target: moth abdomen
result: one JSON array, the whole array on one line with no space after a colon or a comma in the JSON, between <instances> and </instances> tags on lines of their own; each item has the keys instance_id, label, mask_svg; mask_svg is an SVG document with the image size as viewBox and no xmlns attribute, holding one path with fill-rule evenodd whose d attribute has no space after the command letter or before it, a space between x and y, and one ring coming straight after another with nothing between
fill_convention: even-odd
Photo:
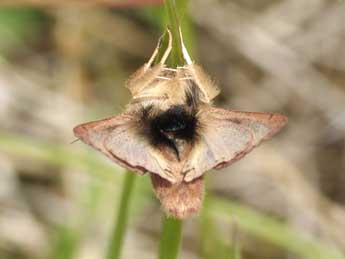
<instances>
[{"instance_id":1,"label":"moth abdomen","mask_svg":"<svg viewBox=\"0 0 345 259\"><path fill-rule=\"evenodd\" d=\"M165 211L170 215L179 219L183 219L198 212L202 206L202 202L204 194L204 188L203 179L204 178L200 177L188 183L184 182L173 184L156 174L151 174L151 181L157 196L160 200L162 204Z\"/></svg>"}]
</instances>

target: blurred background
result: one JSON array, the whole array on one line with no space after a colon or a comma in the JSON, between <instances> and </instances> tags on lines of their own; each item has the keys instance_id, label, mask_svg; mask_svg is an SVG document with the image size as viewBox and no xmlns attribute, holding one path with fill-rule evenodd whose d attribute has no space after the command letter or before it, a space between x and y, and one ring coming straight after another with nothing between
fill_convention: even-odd
<instances>
[{"instance_id":1,"label":"blurred background","mask_svg":"<svg viewBox=\"0 0 345 259\"><path fill-rule=\"evenodd\" d=\"M183 24L185 38L195 60L204 67L223 91L215 103L222 107L251 111L267 111L283 113L289 117L288 126L279 134L230 167L220 171L207 172L207 194L203 211L184 223L182 251L179 258L203 258L284 259L297 258L324 259L345 258L345 12L345 3L341 0L190 0ZM149 58L165 25L165 9L151 1L55 1L5 0L0 3L0 259L92 259L103 258L116 213L124 171L81 142L70 144L74 139L72 128L82 122L103 118L121 112L130 99L129 91L124 87L125 80ZM148 177L137 177L122 258L156 258L163 214L151 188Z\"/></svg>"}]
</instances>

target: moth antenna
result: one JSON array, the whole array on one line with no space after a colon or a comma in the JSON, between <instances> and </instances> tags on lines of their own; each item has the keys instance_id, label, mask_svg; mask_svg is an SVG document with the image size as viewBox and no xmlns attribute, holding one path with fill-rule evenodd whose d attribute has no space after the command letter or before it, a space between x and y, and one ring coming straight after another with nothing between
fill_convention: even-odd
<instances>
[{"instance_id":1,"label":"moth antenna","mask_svg":"<svg viewBox=\"0 0 345 259\"><path fill-rule=\"evenodd\" d=\"M81 139L78 138L76 139L71 142L69 143L72 144L73 144Z\"/></svg>"},{"instance_id":2,"label":"moth antenna","mask_svg":"<svg viewBox=\"0 0 345 259\"><path fill-rule=\"evenodd\" d=\"M181 41L182 51L183 56L185 60L188 65L191 65L193 62L184 44L182 33L181 27L179 27L179 32Z\"/></svg>"},{"instance_id":3,"label":"moth antenna","mask_svg":"<svg viewBox=\"0 0 345 259\"><path fill-rule=\"evenodd\" d=\"M166 29L166 30L168 34L169 38L168 39L168 45L166 51L165 51L161 60L159 63L161 64L165 64L166 61L172 49L172 36L171 32L169 28Z\"/></svg>"}]
</instances>

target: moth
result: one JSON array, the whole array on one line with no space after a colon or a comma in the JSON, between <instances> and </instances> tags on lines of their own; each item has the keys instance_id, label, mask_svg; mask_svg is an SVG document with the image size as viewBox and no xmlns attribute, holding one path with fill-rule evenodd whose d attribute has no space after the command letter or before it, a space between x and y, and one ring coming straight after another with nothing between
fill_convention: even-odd
<instances>
[{"instance_id":1,"label":"moth","mask_svg":"<svg viewBox=\"0 0 345 259\"><path fill-rule=\"evenodd\" d=\"M171 68L166 65L166 61L172 49L172 34L167 28L168 43L162 58L155 64L159 50L162 46L161 38L149 61L136 71L127 81L126 86L132 94L133 98L122 114L108 118L79 125L74 128L74 133L76 137L104 154L116 163L140 175L149 174L156 194L167 214L180 219L185 218L198 212L202 205L204 185L203 180L203 174L212 169L220 169L230 165L244 156L263 141L269 139L283 127L288 120L285 116L275 113L246 112L219 108L213 106L212 101L220 92L218 88L200 66L193 63L182 41L181 43L185 65L177 68Z\"/></svg>"}]
</instances>

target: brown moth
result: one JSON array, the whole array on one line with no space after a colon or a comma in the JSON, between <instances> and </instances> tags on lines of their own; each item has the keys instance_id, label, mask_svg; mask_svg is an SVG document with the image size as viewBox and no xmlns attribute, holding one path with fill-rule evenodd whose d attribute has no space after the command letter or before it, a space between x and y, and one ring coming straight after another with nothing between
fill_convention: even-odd
<instances>
[{"instance_id":1,"label":"brown moth","mask_svg":"<svg viewBox=\"0 0 345 259\"><path fill-rule=\"evenodd\" d=\"M230 165L248 153L262 141L270 138L282 128L288 120L285 116L274 113L246 112L217 108L212 105L212 100L219 94L219 90L213 83L202 68L192 62L182 41L183 55L186 63L183 67L169 68L165 64L172 47L172 37L168 28L169 43L164 55L158 63L153 65L161 45L160 40L148 63L141 67L128 81L126 85L134 97L122 114L101 120L82 124L75 127L74 132L76 137L103 153L116 163L141 175L149 173L156 194L168 214L174 217L183 219L199 211L202 204L204 183L202 178L205 172L214 168L219 169Z\"/></svg>"}]
</instances>

